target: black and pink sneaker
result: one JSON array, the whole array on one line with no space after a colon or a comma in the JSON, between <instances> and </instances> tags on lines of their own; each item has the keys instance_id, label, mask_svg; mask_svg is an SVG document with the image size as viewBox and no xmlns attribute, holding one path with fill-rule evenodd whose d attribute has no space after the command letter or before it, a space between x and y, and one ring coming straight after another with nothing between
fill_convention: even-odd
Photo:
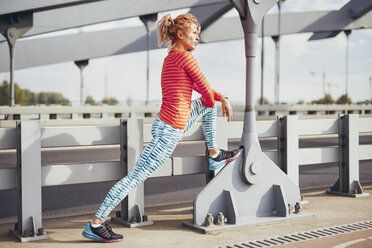
<instances>
[{"instance_id":1,"label":"black and pink sneaker","mask_svg":"<svg viewBox=\"0 0 372 248\"><path fill-rule=\"evenodd\" d=\"M208 159L209 163L209 170L214 170L218 169L227 164L233 161L240 156L240 149L236 149L231 151L228 151L221 149L219 154L216 158L212 158L210 155Z\"/></svg>"},{"instance_id":2,"label":"black and pink sneaker","mask_svg":"<svg viewBox=\"0 0 372 248\"><path fill-rule=\"evenodd\" d=\"M91 222L89 222L82 233L83 236L89 239L100 242L104 242L109 243L122 241L123 239L123 235L117 234L113 232L111 227L106 223L102 223L99 227L95 228L91 226Z\"/></svg>"}]
</instances>

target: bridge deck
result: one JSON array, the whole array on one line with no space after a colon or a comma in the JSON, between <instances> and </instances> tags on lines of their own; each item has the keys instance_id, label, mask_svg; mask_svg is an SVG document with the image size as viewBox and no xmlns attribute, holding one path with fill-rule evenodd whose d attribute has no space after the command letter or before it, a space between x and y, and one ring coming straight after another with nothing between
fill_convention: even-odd
<instances>
[{"instance_id":1,"label":"bridge deck","mask_svg":"<svg viewBox=\"0 0 372 248\"><path fill-rule=\"evenodd\" d=\"M365 191L370 193L370 197L352 198L324 194L323 191L308 192L303 194L305 200L309 200L309 204L303 206L304 211L315 213L314 217L292 221L248 227L228 231L214 232L206 235L194 232L181 226L181 222L192 219L192 205L188 204L159 207L147 208L146 212L151 220L156 223L152 226L131 229L112 224L115 231L124 234L125 238L123 242L110 245L110 247L149 247L153 248L176 247L225 247L229 245L279 236L339 225L372 220L372 213L369 209L372 205L372 184L364 187ZM14 226L10 224L0 224L0 247L37 247L42 248L52 246L56 248L63 247L98 247L98 244L85 240L80 233L91 215L81 215L72 217L45 219L43 225L50 236L49 240L21 244L8 234L8 230ZM332 247L336 245L358 239L362 241L363 237L365 242L361 242L359 247L369 247L370 243L365 246L361 246L372 240L367 238L372 236L372 228L352 234L342 234L299 242L300 247L308 247L304 242L311 242L313 247L318 247L315 242L323 245L327 238L327 244L333 244L322 247ZM299 247L293 242L289 247Z\"/></svg>"}]
</instances>

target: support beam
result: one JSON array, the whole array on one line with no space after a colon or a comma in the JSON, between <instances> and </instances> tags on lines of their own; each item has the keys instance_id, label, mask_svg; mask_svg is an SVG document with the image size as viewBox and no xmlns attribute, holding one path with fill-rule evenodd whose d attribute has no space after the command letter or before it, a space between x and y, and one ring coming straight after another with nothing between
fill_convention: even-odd
<instances>
[{"instance_id":1,"label":"support beam","mask_svg":"<svg viewBox=\"0 0 372 248\"><path fill-rule=\"evenodd\" d=\"M18 1L10 0L1 0L0 5L0 15L29 11L33 11L33 12L53 9L82 4L85 3L90 3L96 1L100 1L98 0L16 0Z\"/></svg>"},{"instance_id":2,"label":"support beam","mask_svg":"<svg viewBox=\"0 0 372 248\"><path fill-rule=\"evenodd\" d=\"M17 151L17 198L18 222L13 230L11 231L17 238L20 242L33 241L47 239L48 235L44 231L42 227L42 221L41 170L41 142L40 138L41 134L40 123L35 121L25 121L21 122L17 122L17 128L16 126L18 144Z\"/></svg>"},{"instance_id":3,"label":"support beam","mask_svg":"<svg viewBox=\"0 0 372 248\"><path fill-rule=\"evenodd\" d=\"M336 11L313 11L311 12L306 12L284 13L281 14L281 29L280 31L281 35L285 35L301 33L318 32L324 32L336 30L343 30L366 29L372 28L372 13L369 13L345 26L340 26L339 22L345 18L348 13ZM236 17L225 17L218 20L212 25L201 33L201 41L206 43L211 42L224 41L236 39L242 39L243 37L241 33L239 19ZM277 22L278 18L277 14L265 15L264 31L265 29L265 36L278 36ZM219 31L224 30L224 33Z\"/></svg>"},{"instance_id":4,"label":"support beam","mask_svg":"<svg viewBox=\"0 0 372 248\"><path fill-rule=\"evenodd\" d=\"M334 37L342 31L344 27L349 25L361 17L369 12L372 8L372 1L358 0L352 0L349 2L338 11L337 11L339 15L345 17L335 22L340 28L332 31L322 32L314 32L313 36L310 37L309 40L317 40L321 39ZM333 17L329 15L323 17L323 22L333 22Z\"/></svg>"},{"instance_id":5,"label":"support beam","mask_svg":"<svg viewBox=\"0 0 372 248\"><path fill-rule=\"evenodd\" d=\"M116 29L54 37L48 38L19 41L17 47L20 52L16 52L15 56L18 62L15 69L20 69L56 63L109 56L142 51L146 51L146 33L144 27L138 26L139 27L120 28ZM337 12L337 11L319 11L315 12L287 13L281 15L282 24L281 33L282 35L298 33L331 30L339 27L333 23L327 23L319 22L319 19L326 15ZM218 19L214 22L205 30L200 35L201 42L205 43L238 39L242 39L241 25L238 17L226 17ZM265 36L271 36L277 35L277 14L265 16ZM345 29L349 29L372 28L372 15L368 14L345 27ZM9 71L9 58L3 55L0 59L0 72L5 72ZM158 49L157 44L156 35L151 34L150 49ZM3 42L0 46L0 54L6 54L8 49ZM331 14L337 20L337 14Z\"/></svg>"},{"instance_id":6,"label":"support beam","mask_svg":"<svg viewBox=\"0 0 372 248\"><path fill-rule=\"evenodd\" d=\"M118 20L150 14L155 12L163 12L185 8L194 8L206 6L213 9L213 5L226 4L230 4L225 0L186 0L180 1L158 0L149 1L147 0L111 0L109 1L89 1L93 3L48 10L35 13L34 20L34 26L32 30L26 34L26 37L73 28ZM82 3L87 1L50 1L24 0L24 5L17 6L20 1L4 0L13 4L13 8L8 7L3 9L0 3L0 13L12 11L18 11L27 9L27 5L37 5L33 8L29 7L28 9L41 10L46 10L41 8L36 9L37 6L56 6L56 2L67 2ZM1 36L0 42L6 41Z\"/></svg>"}]
</instances>

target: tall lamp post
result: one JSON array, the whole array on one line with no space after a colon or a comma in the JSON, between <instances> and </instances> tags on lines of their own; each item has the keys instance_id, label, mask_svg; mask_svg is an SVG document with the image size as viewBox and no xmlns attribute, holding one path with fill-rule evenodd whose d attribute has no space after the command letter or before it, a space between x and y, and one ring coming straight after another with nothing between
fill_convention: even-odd
<instances>
[{"instance_id":1,"label":"tall lamp post","mask_svg":"<svg viewBox=\"0 0 372 248\"><path fill-rule=\"evenodd\" d=\"M323 96L327 95L326 94L326 77L325 70L323 67L322 78L322 86ZM319 74L316 72L311 71L310 73L313 77L315 74Z\"/></svg>"}]
</instances>

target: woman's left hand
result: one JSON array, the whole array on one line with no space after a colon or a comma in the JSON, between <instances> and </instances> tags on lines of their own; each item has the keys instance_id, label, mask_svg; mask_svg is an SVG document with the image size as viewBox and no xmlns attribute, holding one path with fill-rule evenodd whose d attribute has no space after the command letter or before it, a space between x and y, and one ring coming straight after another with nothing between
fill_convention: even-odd
<instances>
[{"instance_id":1,"label":"woman's left hand","mask_svg":"<svg viewBox=\"0 0 372 248\"><path fill-rule=\"evenodd\" d=\"M232 119L233 115L233 110L231 105L227 98L223 98L222 101L222 105L223 115L228 117L228 121L229 123Z\"/></svg>"}]
</instances>

